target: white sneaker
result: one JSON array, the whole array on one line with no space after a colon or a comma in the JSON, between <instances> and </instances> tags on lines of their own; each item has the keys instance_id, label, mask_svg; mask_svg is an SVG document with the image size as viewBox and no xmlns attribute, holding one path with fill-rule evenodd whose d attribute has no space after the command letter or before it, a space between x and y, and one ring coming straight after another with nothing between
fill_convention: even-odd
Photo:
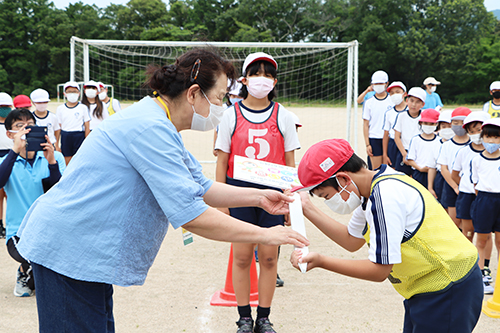
<instances>
[{"instance_id":1,"label":"white sneaker","mask_svg":"<svg viewBox=\"0 0 500 333\"><path fill-rule=\"evenodd\" d=\"M484 294L493 294L494 290L493 286L491 286L490 281L489 281L487 276L483 276L483 282L484 290ZM491 277L490 278L491 280Z\"/></svg>"},{"instance_id":2,"label":"white sneaker","mask_svg":"<svg viewBox=\"0 0 500 333\"><path fill-rule=\"evenodd\" d=\"M27 283L29 279L30 278L28 274L22 272L21 273L19 269L17 271L15 288L14 289L14 295L18 297L28 297L33 296L34 292L33 290L29 288Z\"/></svg>"},{"instance_id":3,"label":"white sneaker","mask_svg":"<svg viewBox=\"0 0 500 333\"><path fill-rule=\"evenodd\" d=\"M483 270L483 279L487 278L488 282L492 283L493 281L493 280L491 276L491 270L487 267L485 266Z\"/></svg>"}]
</instances>

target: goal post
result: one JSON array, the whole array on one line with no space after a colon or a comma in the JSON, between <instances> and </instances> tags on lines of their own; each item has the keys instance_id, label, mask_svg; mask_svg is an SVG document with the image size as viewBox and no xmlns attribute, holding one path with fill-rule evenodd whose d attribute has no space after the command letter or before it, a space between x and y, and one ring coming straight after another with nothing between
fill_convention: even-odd
<instances>
[{"instance_id":1,"label":"goal post","mask_svg":"<svg viewBox=\"0 0 500 333\"><path fill-rule=\"evenodd\" d=\"M278 64L277 101L293 112L297 114L305 126L298 131L303 148L309 147L302 142L306 132L317 133L309 141L319 141L327 138L340 137L349 141L356 151L357 145L357 118L358 111L356 100L358 93L358 42L336 43L266 43L224 42L136 41L112 40L95 40L83 39L73 36L70 42L70 80L85 82L91 80L99 81L113 86L115 98L124 101L137 101L150 92L142 87L145 77L145 69L147 65L153 63L161 65L173 63L180 55L193 48L211 48L233 63L239 73L247 55L254 52L265 52L273 56ZM214 161L215 157L207 156L191 151L200 161ZM333 114L321 118L316 112L329 112Z\"/></svg>"}]
</instances>

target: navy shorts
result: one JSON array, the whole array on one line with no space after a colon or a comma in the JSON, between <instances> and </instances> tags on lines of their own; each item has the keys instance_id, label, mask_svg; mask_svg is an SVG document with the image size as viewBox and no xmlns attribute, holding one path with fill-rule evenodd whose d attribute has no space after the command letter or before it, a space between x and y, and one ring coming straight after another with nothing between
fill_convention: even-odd
<instances>
[{"instance_id":1,"label":"navy shorts","mask_svg":"<svg viewBox=\"0 0 500 333\"><path fill-rule=\"evenodd\" d=\"M473 219L474 231L477 233L483 233L500 232L500 193L495 193L479 191L474 204L474 210Z\"/></svg>"},{"instance_id":2,"label":"navy shorts","mask_svg":"<svg viewBox=\"0 0 500 333\"><path fill-rule=\"evenodd\" d=\"M472 332L477 323L481 312L483 297L483 289L482 274L477 263L466 276L462 280L451 285L441 292L416 295L404 301L405 312L403 333L453 332Z\"/></svg>"},{"instance_id":3,"label":"navy shorts","mask_svg":"<svg viewBox=\"0 0 500 333\"><path fill-rule=\"evenodd\" d=\"M426 188L428 187L428 173L424 173L419 171L415 169L414 171L413 169L413 173L412 175L415 180L416 180Z\"/></svg>"},{"instance_id":4,"label":"navy shorts","mask_svg":"<svg viewBox=\"0 0 500 333\"><path fill-rule=\"evenodd\" d=\"M445 182L443 177L440 171L437 171L434 181L433 187L435 194L436 192L437 199L441 204L444 208L448 208L446 207L442 200L442 194L444 183Z\"/></svg>"},{"instance_id":5,"label":"navy shorts","mask_svg":"<svg viewBox=\"0 0 500 333\"><path fill-rule=\"evenodd\" d=\"M473 203L476 199L476 195L472 193L459 192L456 202L456 216L459 220L460 219L472 220L473 213L472 208L474 207Z\"/></svg>"},{"instance_id":6,"label":"navy shorts","mask_svg":"<svg viewBox=\"0 0 500 333\"><path fill-rule=\"evenodd\" d=\"M81 131L70 132L62 131L61 129L61 151L64 157L69 157L74 156L80 147L83 142L85 138L85 132Z\"/></svg>"},{"instance_id":7,"label":"navy shorts","mask_svg":"<svg viewBox=\"0 0 500 333\"><path fill-rule=\"evenodd\" d=\"M255 225L261 227L268 228L273 227L279 225L284 225L284 215L274 215L270 214L261 208L257 207L239 207L237 208L229 208L230 215L235 218ZM279 190L279 189L251 183L227 177L227 184L242 187L248 187L262 189L268 189Z\"/></svg>"},{"instance_id":8,"label":"navy shorts","mask_svg":"<svg viewBox=\"0 0 500 333\"><path fill-rule=\"evenodd\" d=\"M392 165L391 165L394 169L397 158L401 155L394 140L394 139L389 138L388 147L388 153L387 151L388 156L391 161Z\"/></svg>"},{"instance_id":9,"label":"navy shorts","mask_svg":"<svg viewBox=\"0 0 500 333\"><path fill-rule=\"evenodd\" d=\"M369 138L369 142L372 149L372 152L373 156L382 156L383 154L383 144L382 146L383 139Z\"/></svg>"},{"instance_id":10,"label":"navy shorts","mask_svg":"<svg viewBox=\"0 0 500 333\"><path fill-rule=\"evenodd\" d=\"M442 194L441 199L443 203L443 206L447 207L456 207L456 203L457 195L456 193L450 185L445 181L444 180L443 185Z\"/></svg>"},{"instance_id":11,"label":"navy shorts","mask_svg":"<svg viewBox=\"0 0 500 333\"><path fill-rule=\"evenodd\" d=\"M409 176L412 176L413 172L413 171L412 167L403 163L403 157L401 153L399 153L397 157L396 162L395 168L396 170L404 173Z\"/></svg>"},{"instance_id":12,"label":"navy shorts","mask_svg":"<svg viewBox=\"0 0 500 333\"><path fill-rule=\"evenodd\" d=\"M11 149L1 149L0 152L0 157L2 157L6 155L7 155L10 150Z\"/></svg>"}]
</instances>

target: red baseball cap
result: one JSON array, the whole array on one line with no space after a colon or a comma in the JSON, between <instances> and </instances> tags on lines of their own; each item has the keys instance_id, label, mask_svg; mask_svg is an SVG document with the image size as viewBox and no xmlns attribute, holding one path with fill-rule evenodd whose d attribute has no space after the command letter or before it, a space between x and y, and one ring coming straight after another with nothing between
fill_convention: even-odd
<instances>
[{"instance_id":1,"label":"red baseball cap","mask_svg":"<svg viewBox=\"0 0 500 333\"><path fill-rule=\"evenodd\" d=\"M31 101L29 97L25 95L18 95L13 99L13 103L15 108L23 108L30 107L32 106Z\"/></svg>"},{"instance_id":2,"label":"red baseball cap","mask_svg":"<svg viewBox=\"0 0 500 333\"><path fill-rule=\"evenodd\" d=\"M459 107L452 111L451 120L463 120L472 112L469 108L465 107Z\"/></svg>"},{"instance_id":3,"label":"red baseball cap","mask_svg":"<svg viewBox=\"0 0 500 333\"><path fill-rule=\"evenodd\" d=\"M315 144L308 149L301 160L298 169L298 174L299 180L302 185L303 186L294 188L292 191L309 191L331 177L353 156L354 152L349 143L343 139L328 139Z\"/></svg>"},{"instance_id":4,"label":"red baseball cap","mask_svg":"<svg viewBox=\"0 0 500 333\"><path fill-rule=\"evenodd\" d=\"M419 121L422 122L437 123L439 119L440 114L437 110L430 108L423 110Z\"/></svg>"}]
</instances>

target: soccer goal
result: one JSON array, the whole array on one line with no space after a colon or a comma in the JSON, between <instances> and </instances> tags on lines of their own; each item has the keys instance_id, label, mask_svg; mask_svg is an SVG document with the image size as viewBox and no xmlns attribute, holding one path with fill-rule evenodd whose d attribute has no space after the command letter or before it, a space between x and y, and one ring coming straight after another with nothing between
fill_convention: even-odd
<instances>
[{"instance_id":1,"label":"soccer goal","mask_svg":"<svg viewBox=\"0 0 500 333\"><path fill-rule=\"evenodd\" d=\"M139 100L150 92L143 88L145 67L152 63L163 65L173 63L177 57L190 49L199 47L216 49L222 56L231 61L239 72L247 55L253 52L265 52L273 56L278 63L277 101L298 115L303 126L299 131L299 137L303 148L308 148L311 144L324 139L338 137L347 139L357 149L357 117L358 41L343 43L253 43L231 42L185 42L151 41L87 40L72 36L71 40L70 71L70 80L78 81L96 80L113 86L115 98L121 100L123 104ZM212 139L208 137L192 147L186 138L195 134L183 132L186 146L200 161L215 161L215 157L211 155ZM303 149L298 159L306 151Z\"/></svg>"}]
</instances>

